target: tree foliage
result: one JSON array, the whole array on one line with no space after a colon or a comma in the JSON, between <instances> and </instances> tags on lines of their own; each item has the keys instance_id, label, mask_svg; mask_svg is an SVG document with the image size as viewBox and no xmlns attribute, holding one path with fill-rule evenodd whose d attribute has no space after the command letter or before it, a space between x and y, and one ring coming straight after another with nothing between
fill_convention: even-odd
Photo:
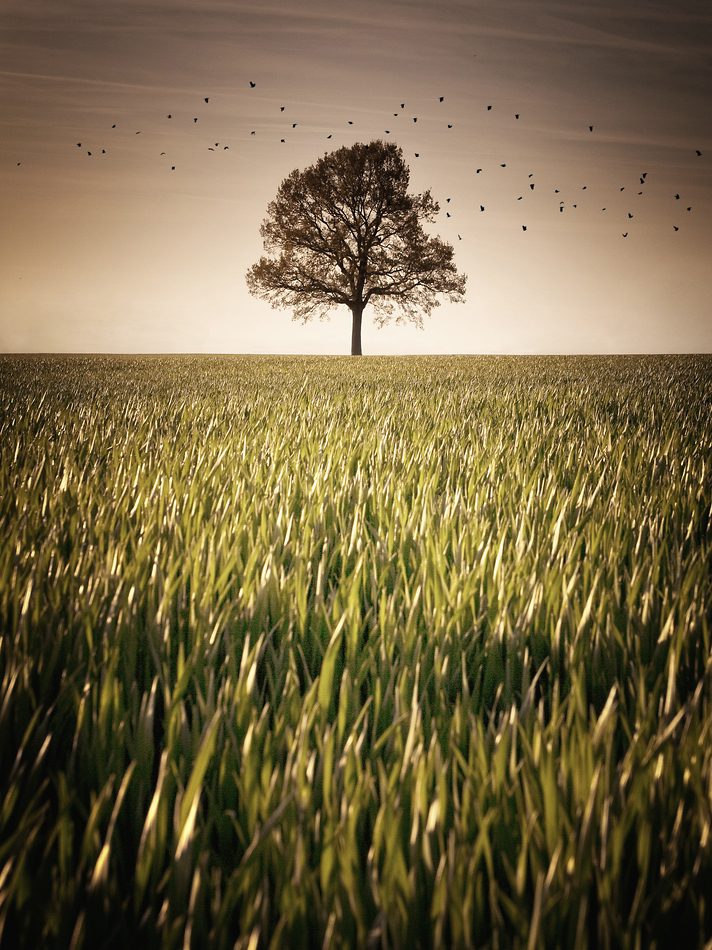
<instances>
[{"instance_id":1,"label":"tree foliage","mask_svg":"<svg viewBox=\"0 0 712 950\"><path fill-rule=\"evenodd\" d=\"M358 353L360 349L360 326L363 309L370 303L376 324L383 325L394 316L396 324L411 321L422 328L423 316L439 305L438 294L453 302L463 302L466 276L458 273L453 260L453 246L425 232L423 225L433 223L440 208L428 190L421 194L408 194L409 170L397 145L376 140L366 144L359 143L330 152L304 171L294 170L280 186L260 229L266 253L245 275L250 292L275 306L292 308L295 319L305 322L316 316L324 319L335 306L347 306L354 316L354 340L358 323Z\"/></svg>"}]
</instances>

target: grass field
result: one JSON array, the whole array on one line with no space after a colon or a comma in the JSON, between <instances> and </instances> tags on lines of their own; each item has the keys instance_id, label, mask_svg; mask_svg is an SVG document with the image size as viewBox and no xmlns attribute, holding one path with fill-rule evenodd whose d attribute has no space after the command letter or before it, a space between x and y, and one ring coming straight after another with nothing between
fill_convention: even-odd
<instances>
[{"instance_id":1,"label":"grass field","mask_svg":"<svg viewBox=\"0 0 712 950\"><path fill-rule=\"evenodd\" d=\"M320 948L327 947L629 948L712 947L712 357L564 358L4 357L0 360L0 945L11 947Z\"/></svg>"}]
</instances>

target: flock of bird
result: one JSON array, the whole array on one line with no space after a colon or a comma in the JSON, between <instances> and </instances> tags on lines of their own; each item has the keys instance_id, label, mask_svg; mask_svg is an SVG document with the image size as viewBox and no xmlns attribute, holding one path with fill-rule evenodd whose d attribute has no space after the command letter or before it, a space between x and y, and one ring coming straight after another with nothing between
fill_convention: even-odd
<instances>
[{"instance_id":1,"label":"flock of bird","mask_svg":"<svg viewBox=\"0 0 712 950\"><path fill-rule=\"evenodd\" d=\"M76 147L86 152L87 157L106 154L107 148L94 146L87 148L85 143L77 142ZM421 116L405 116L406 102L401 102L398 111L392 112L392 118L399 119L410 118L415 126ZM577 210L579 201L570 201L568 206L564 199L558 198L558 211L563 214L565 210ZM209 151L229 151L231 146L218 142L203 145ZM638 196L643 196L647 181L648 171L639 173ZM535 177L535 172L530 172L526 183L532 193L539 183L530 180ZM188 118L194 126L198 124L201 116L195 115ZM210 95L202 98L202 108L210 104ZM633 210L627 210L627 222L636 216ZM476 167L475 175L485 174L485 167ZM443 121L443 128L453 129L454 123ZM257 86L257 82L249 79L249 88L253 91ZM683 200L678 192L670 199L676 202ZM619 187L619 192L632 191L625 184ZM174 120L174 113L167 113L164 121ZM479 212L483 213L487 210L485 204L479 204ZM515 121L521 120L521 113L512 113ZM382 131L387 136L393 134L393 129L389 128ZM493 104L488 104L485 111L490 114L493 110ZM680 224L671 224L675 232L680 231ZM252 129L249 134L255 138L258 134L257 129ZM290 122L292 130L297 129L299 122ZM445 97L440 95L437 99L438 104L444 103ZM558 196L562 193L560 188L554 188L553 193ZM414 151L413 155L417 160L421 155L421 151ZM285 112L287 106L279 105L280 114ZM620 232L623 238L627 238L631 231ZM594 125L588 125L588 133L594 133ZM287 140L286 135L280 138L280 143L285 144ZM516 201L524 201L524 194L517 196ZM347 120L347 126L354 126L354 120ZM702 157L702 151L695 150L696 157ZM499 167L503 169L507 168L507 163L499 163ZM528 225L521 224L522 231L528 231ZM142 134L142 129L134 130L134 135ZM446 216L449 220L453 215L446 209ZM333 131L326 135L327 140L332 139ZM113 123L110 130L116 130L118 123ZM170 170L175 171L177 166L170 163ZM605 205L600 210L605 213L609 207ZM686 212L692 212L692 206L686 206ZM167 152L161 151L159 157L165 157ZM580 190L585 192L588 186L584 184ZM447 203L451 203L451 198L447 197ZM458 239L462 241L462 236L458 234ZM23 162L16 162L19 167Z\"/></svg>"}]
</instances>

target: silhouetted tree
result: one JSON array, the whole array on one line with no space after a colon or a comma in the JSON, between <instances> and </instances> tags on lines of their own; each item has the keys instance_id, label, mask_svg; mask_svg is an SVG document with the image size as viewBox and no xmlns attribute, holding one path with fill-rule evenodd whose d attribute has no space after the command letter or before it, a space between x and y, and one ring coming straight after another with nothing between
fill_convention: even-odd
<instances>
[{"instance_id":1,"label":"silhouetted tree","mask_svg":"<svg viewBox=\"0 0 712 950\"><path fill-rule=\"evenodd\" d=\"M372 304L377 325L385 324L395 315L396 324L409 320L422 328L424 315L440 304L435 295L442 294L452 302L464 302L466 275L459 275L453 261L453 246L424 232L423 223L432 223L440 207L428 191L418 195L408 194L409 171L399 146L378 140L365 144L359 143L328 153L304 171L294 170L281 184L261 228L266 254L245 275L249 291L276 306L293 308L294 318L305 323L316 315L323 319L334 306L345 305L352 313L352 355L361 355L361 320L366 305Z\"/></svg>"}]
</instances>

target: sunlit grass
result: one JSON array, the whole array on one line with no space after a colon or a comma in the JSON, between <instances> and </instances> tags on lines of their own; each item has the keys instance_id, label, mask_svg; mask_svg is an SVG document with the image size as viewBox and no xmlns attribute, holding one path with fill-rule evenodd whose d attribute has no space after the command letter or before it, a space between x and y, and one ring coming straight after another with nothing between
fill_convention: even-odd
<instances>
[{"instance_id":1,"label":"sunlit grass","mask_svg":"<svg viewBox=\"0 0 712 950\"><path fill-rule=\"evenodd\" d=\"M712 357L648 358L3 358L0 365L0 945L31 947L437 947L702 947L712 936L712 707L710 649L712 614Z\"/></svg>"}]
</instances>

